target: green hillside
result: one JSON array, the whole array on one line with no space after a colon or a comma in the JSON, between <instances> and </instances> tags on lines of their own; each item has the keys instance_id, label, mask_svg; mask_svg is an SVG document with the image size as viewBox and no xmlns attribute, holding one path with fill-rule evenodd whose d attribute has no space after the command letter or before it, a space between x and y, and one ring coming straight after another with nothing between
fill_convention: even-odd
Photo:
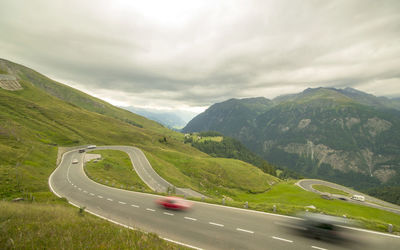
<instances>
[{"instance_id":1,"label":"green hillside","mask_svg":"<svg viewBox=\"0 0 400 250\"><path fill-rule=\"evenodd\" d=\"M249 163L259 168L266 173L276 176L276 171L274 167L259 156L253 153L246 148L242 143L237 140L233 138L224 136L217 132L210 131L206 132L194 133L190 135L185 135L185 143L191 143L192 146L214 157L231 158L241 160L245 162Z\"/></svg>"},{"instance_id":2,"label":"green hillside","mask_svg":"<svg viewBox=\"0 0 400 250\"><path fill-rule=\"evenodd\" d=\"M277 204L280 213L290 214L304 210L304 201L321 204L321 211L337 215L335 208L340 206L349 211L348 215L355 218L363 208L349 204L330 205L330 203L308 192L302 191L291 183L283 183L276 177L266 174L258 168L241 160L212 157L183 142L184 135L167 129L154 122L122 110L114 112L112 116L105 114L116 108L108 104L104 106L105 111L94 112L92 105L80 107L80 102L89 99L99 106L104 102L75 90L73 94L63 93L63 99L39 86L35 79L42 79L52 89L62 88L66 93L71 89L42 76L21 66L2 60L0 66L1 73L15 75L23 90L11 91L0 88L0 199L9 200L18 197L24 197L29 206L37 207L39 203L56 203L65 207L65 202L61 202L49 190L47 182L49 176L56 166L57 151L60 146L64 147L90 144L103 145L131 145L141 148L156 171L164 178L176 186L190 188L204 194L209 197L209 202L219 203L222 197L226 198L227 204L242 207L245 201L249 201L250 208L271 212L272 205ZM376 224L368 227L373 228L383 227L392 213L384 212L384 217L378 221L366 213L361 217ZM21 212L6 203L0 209L2 213ZM125 175L130 169L119 169L112 173L113 178L119 175ZM292 198L293 193L301 192L303 204ZM50 211L51 207L44 207L34 211ZM25 221L20 220L11 225L16 227ZM103 163L120 164L109 159ZM65 98L77 94L76 100ZM33 75L28 78L23 72L27 72ZM41 230L43 224L33 226ZM397 221L393 223L397 231ZM63 221L56 222L65 225ZM109 168L113 172L113 166Z\"/></svg>"},{"instance_id":3,"label":"green hillside","mask_svg":"<svg viewBox=\"0 0 400 250\"><path fill-rule=\"evenodd\" d=\"M248 111L244 108L252 98L234 101L230 100L213 105L207 110L190 121L183 131L187 133L213 130L237 139L253 152L278 167L285 167L307 177L325 179L364 191L370 190L370 192L389 201L388 197L396 194L390 191L397 189L386 188L385 195L378 191L380 187L400 186L400 158L398 153L400 149L400 111L395 109L397 100L385 98L380 98L352 89L316 88L306 90L300 93L278 97L273 100L271 105L262 112L258 109Z\"/></svg>"},{"instance_id":4,"label":"green hillside","mask_svg":"<svg viewBox=\"0 0 400 250\"><path fill-rule=\"evenodd\" d=\"M183 135L163 127L157 123L124 110L118 108L78 91L53 81L38 73L22 66L1 59L0 70L8 74L16 76L23 89L18 91L0 90L0 198L9 199L48 191L47 178L55 168L58 147L90 144L105 145L130 145L139 147L151 158L152 164L162 163L157 169L164 178L172 178L165 169L169 169L181 177L177 183L171 182L180 187L189 187L202 192L200 184L221 189L228 193L232 188L246 191L265 190L269 186L268 181L271 177L255 167L240 161L225 159L216 160L192 147L183 143ZM221 173L228 175L233 166L244 174L242 179L247 181L230 183L222 178ZM255 172L263 185L259 187L248 186ZM184 160L178 160L170 155L179 156ZM210 190L206 195L215 196Z\"/></svg>"}]
</instances>

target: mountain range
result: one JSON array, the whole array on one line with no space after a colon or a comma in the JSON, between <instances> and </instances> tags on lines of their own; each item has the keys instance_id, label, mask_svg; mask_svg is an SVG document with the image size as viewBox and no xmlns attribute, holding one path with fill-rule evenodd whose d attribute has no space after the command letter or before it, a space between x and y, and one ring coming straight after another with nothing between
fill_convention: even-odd
<instances>
[{"instance_id":1,"label":"mountain range","mask_svg":"<svg viewBox=\"0 0 400 250\"><path fill-rule=\"evenodd\" d=\"M280 96L272 100L261 97L242 99L232 99L212 105L208 109L191 120L183 130L185 132L217 131L240 140L251 150L278 167L286 167L308 177L325 179L359 189L365 190L386 185L400 185L400 100L374 96L352 88L339 89L331 88L309 88L298 94Z\"/></svg>"}]
</instances>

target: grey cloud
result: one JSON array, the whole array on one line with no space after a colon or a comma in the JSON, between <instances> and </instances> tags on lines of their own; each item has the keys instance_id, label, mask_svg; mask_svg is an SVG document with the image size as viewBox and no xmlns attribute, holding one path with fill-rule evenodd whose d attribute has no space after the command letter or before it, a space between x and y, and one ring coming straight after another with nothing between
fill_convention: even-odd
<instances>
[{"instance_id":1,"label":"grey cloud","mask_svg":"<svg viewBox=\"0 0 400 250\"><path fill-rule=\"evenodd\" d=\"M388 86L380 86L389 81L393 96L400 96L400 88L395 88L396 79L400 79L398 71L400 64L400 1L313 1L204 1L196 2L182 1L175 5L175 1L159 2L153 6L161 5L162 9L140 6L142 2L118 1L73 1L63 2L46 0L31 2L10 0L0 2L0 28L4 34L0 40L0 52L2 56L34 68L47 75L72 82L102 96L109 96L118 99L115 89L125 93L125 100L131 105L138 105L136 100L162 106L173 105L204 106L233 97L265 96L271 98L279 87L283 92L318 86L341 87L356 87L362 90L370 90L373 83L377 84L374 94L386 94ZM191 4L199 5L195 9Z\"/></svg>"}]
</instances>

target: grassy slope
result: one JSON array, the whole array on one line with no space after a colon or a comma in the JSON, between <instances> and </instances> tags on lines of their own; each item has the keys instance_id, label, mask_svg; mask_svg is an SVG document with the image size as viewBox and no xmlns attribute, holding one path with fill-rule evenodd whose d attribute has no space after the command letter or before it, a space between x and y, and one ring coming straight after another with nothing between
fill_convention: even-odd
<instances>
[{"instance_id":1,"label":"grassy slope","mask_svg":"<svg viewBox=\"0 0 400 250\"><path fill-rule=\"evenodd\" d=\"M350 196L350 194L341 190L333 188L323 185L313 185L312 188L321 192L325 192L333 194L343 195L346 196Z\"/></svg>"},{"instance_id":2,"label":"grassy slope","mask_svg":"<svg viewBox=\"0 0 400 250\"><path fill-rule=\"evenodd\" d=\"M62 205L29 203L18 204L14 203L0 201L0 248L5 249L35 249L39 248L44 249L185 249L184 247L169 243L161 239L155 234L148 234L138 231L133 231L116 225L86 213L79 213L78 208L74 209L68 208Z\"/></svg>"},{"instance_id":3,"label":"grassy slope","mask_svg":"<svg viewBox=\"0 0 400 250\"><path fill-rule=\"evenodd\" d=\"M279 204L279 209L286 214L314 202L316 207L340 214L343 210L336 210L336 204L329 203L309 193L302 193L294 186L276 185L269 192L270 185L276 178L263 173L258 169L250 165L237 160L213 158L183 143L183 135L166 129L156 123L134 115L127 114L129 121L122 117L112 117L90 111L59 99L34 86L29 81L19 80L25 90L14 92L0 90L0 197L8 199L13 197L33 194L37 200L51 199L47 185L47 178L55 166L57 151L57 146L67 146L87 144L120 144L137 146L143 149L146 155L153 166L162 176L177 186L188 187L204 193L211 197L220 197L226 195L234 199L237 205L243 201L249 201L251 207L261 210L270 211L272 204ZM377 214L377 220L386 221L387 215L382 215L380 211L372 210L365 214ZM348 207L344 211L353 211L355 215L360 208L356 207ZM168 138L166 142L159 141L164 137ZM305 198L310 196L312 200ZM398 215L389 214L393 217Z\"/></svg>"},{"instance_id":4,"label":"grassy slope","mask_svg":"<svg viewBox=\"0 0 400 250\"><path fill-rule=\"evenodd\" d=\"M220 179L224 178L219 173L233 165L244 172L244 180L250 183L251 172L256 171L254 167L245 163L232 160L216 160L190 146L183 143L183 135L167 129L152 121L114 107L106 109L105 113L117 110L126 117L114 112L116 118L90 111L59 99L36 87L42 83L33 83L23 80L18 80L25 90L13 92L0 89L0 198L9 198L37 192L48 191L47 178L55 167L55 162L57 151L57 146L70 146L88 144L99 144L130 145L137 146L158 159L162 160L172 169L185 179L198 178L185 182L181 182L175 185L197 189L195 185L188 185L192 182L199 183L206 174L210 185L217 180L230 188L233 184ZM3 71L11 71L19 76L19 79L30 79L34 81L47 81L46 85L52 86L49 79L21 66L0 61L0 65ZM252 191L254 188L245 183L235 182L236 188ZM165 155L165 152L169 152L173 155L189 160L190 166L186 161L180 161ZM88 96L74 89L84 100ZM260 178L269 179L269 175L260 173ZM210 162L210 164L202 165L203 161ZM161 175L165 176L165 171L161 170ZM65 91L69 92L67 87L63 87ZM53 85L61 85L53 81ZM166 137L167 141L159 140ZM100 107L103 102L99 102Z\"/></svg>"},{"instance_id":5,"label":"grassy slope","mask_svg":"<svg viewBox=\"0 0 400 250\"><path fill-rule=\"evenodd\" d=\"M102 158L100 161L96 162L93 160L85 164L85 171L90 178L93 179L102 184L130 190L150 192L151 191L148 187L140 178L134 170L131 161L129 157L125 152L113 150L97 150L95 151L91 151L90 154L101 154Z\"/></svg>"}]
</instances>

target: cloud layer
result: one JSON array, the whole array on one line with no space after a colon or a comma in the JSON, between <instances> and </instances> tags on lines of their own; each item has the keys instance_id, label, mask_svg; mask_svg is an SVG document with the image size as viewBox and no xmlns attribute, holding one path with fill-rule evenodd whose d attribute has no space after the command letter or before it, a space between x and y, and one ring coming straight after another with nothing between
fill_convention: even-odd
<instances>
[{"instance_id":1,"label":"cloud layer","mask_svg":"<svg viewBox=\"0 0 400 250\"><path fill-rule=\"evenodd\" d=\"M124 105L180 108L203 107L231 98L262 96L270 98L281 94L297 92L309 87L325 86L334 87L353 87L377 95L400 96L400 1L351 1L283 0L275 1L190 1L185 0L153 1L33 1L6 0L0 3L0 56L26 65L54 78L116 104Z\"/></svg>"}]
</instances>

